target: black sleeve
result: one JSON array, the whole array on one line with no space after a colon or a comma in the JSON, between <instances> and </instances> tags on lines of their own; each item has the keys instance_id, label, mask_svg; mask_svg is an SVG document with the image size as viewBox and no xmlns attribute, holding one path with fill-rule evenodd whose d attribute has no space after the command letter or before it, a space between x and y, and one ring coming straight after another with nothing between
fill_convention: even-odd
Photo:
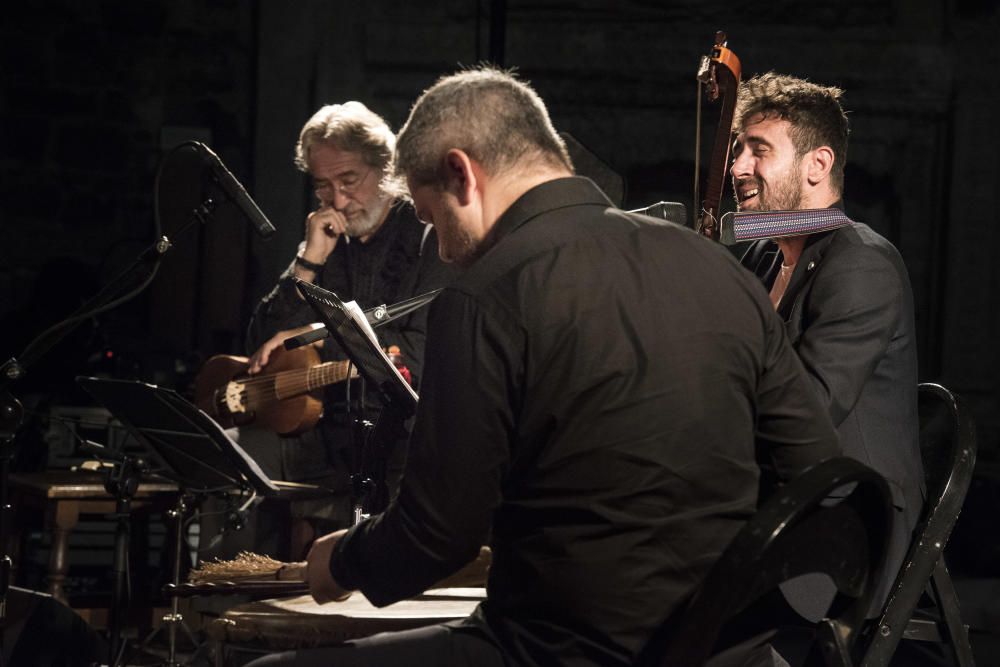
<instances>
[{"instance_id":1,"label":"black sleeve","mask_svg":"<svg viewBox=\"0 0 1000 667\"><path fill-rule=\"evenodd\" d=\"M812 380L814 390L838 427L854 407L878 364L885 356L902 317L905 286L896 268L875 250L857 247L849 261L826 262L817 276L804 316L809 323L797 343L797 352Z\"/></svg>"},{"instance_id":2,"label":"black sleeve","mask_svg":"<svg viewBox=\"0 0 1000 667\"><path fill-rule=\"evenodd\" d=\"M316 321L315 314L306 302L299 296L292 280L294 273L294 262L282 274L274 288L257 304L248 326L246 337L246 347L248 355L252 355L262 344L280 331L302 326ZM321 274L316 280L316 284L321 284Z\"/></svg>"},{"instance_id":3,"label":"black sleeve","mask_svg":"<svg viewBox=\"0 0 1000 667\"><path fill-rule=\"evenodd\" d=\"M508 467L516 398L509 394L520 384L516 378L523 343L516 330L502 318L492 317L470 297L447 289L432 306L427 354L428 363L418 415L400 491L384 513L355 526L338 545L331 560L331 573L340 586L361 590L375 605L385 605L417 594L470 561L486 541L493 511L501 501L501 487Z\"/></svg>"}]
</instances>

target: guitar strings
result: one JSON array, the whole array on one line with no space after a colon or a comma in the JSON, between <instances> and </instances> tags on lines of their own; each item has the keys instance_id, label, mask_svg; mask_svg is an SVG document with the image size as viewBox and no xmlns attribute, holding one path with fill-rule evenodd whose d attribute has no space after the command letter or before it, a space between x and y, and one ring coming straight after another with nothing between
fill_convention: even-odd
<instances>
[{"instance_id":1,"label":"guitar strings","mask_svg":"<svg viewBox=\"0 0 1000 667\"><path fill-rule=\"evenodd\" d=\"M241 396L249 409L261 402L278 399L277 377L281 375L284 380L281 387L283 393L298 395L320 387L342 381L349 376L349 361L327 362L311 368L283 371L267 376L235 381L243 385Z\"/></svg>"}]
</instances>

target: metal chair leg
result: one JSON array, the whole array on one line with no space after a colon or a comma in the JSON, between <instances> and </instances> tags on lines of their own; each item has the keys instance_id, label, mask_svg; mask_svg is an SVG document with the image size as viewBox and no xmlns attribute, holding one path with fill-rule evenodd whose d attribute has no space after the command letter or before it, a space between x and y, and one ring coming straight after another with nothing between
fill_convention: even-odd
<instances>
[{"instance_id":1,"label":"metal chair leg","mask_svg":"<svg viewBox=\"0 0 1000 667\"><path fill-rule=\"evenodd\" d=\"M956 664L960 667L974 667L974 660L971 650L967 627L963 624L960 613L957 595L943 557L938 560L929 583L937 602L947 634L945 640L949 645Z\"/></svg>"}]
</instances>

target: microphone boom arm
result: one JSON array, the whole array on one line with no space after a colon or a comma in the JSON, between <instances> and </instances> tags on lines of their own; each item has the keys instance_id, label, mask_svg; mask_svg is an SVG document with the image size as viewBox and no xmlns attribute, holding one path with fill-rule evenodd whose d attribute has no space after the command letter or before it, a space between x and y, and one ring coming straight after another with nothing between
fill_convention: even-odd
<instances>
[{"instance_id":1,"label":"microphone boom arm","mask_svg":"<svg viewBox=\"0 0 1000 667\"><path fill-rule=\"evenodd\" d=\"M363 311L371 327L376 328L406 315L430 303L444 288L440 288L400 301L390 305L382 304ZM324 325L322 325L307 332L287 338L284 342L285 349L290 350L307 345L327 337L329 333Z\"/></svg>"}]
</instances>

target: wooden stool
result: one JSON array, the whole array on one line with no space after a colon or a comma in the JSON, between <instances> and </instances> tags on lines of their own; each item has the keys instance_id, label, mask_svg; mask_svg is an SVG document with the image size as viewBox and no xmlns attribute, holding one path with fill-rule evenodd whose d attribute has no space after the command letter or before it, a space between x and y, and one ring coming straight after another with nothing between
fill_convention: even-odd
<instances>
[{"instance_id":1,"label":"wooden stool","mask_svg":"<svg viewBox=\"0 0 1000 667\"><path fill-rule=\"evenodd\" d=\"M34 507L44 512L44 529L52 534L52 545L48 567L48 592L60 602L67 603L64 586L68 569L68 556L69 536L77 525L81 514L112 514L116 508L116 500L104 488L103 477L100 473L88 471L49 471L41 473L13 474L9 477L13 506L18 507ZM169 482L153 481L140 484L131 505L133 510L164 511L171 508L176 498L177 486Z\"/></svg>"}]
</instances>

